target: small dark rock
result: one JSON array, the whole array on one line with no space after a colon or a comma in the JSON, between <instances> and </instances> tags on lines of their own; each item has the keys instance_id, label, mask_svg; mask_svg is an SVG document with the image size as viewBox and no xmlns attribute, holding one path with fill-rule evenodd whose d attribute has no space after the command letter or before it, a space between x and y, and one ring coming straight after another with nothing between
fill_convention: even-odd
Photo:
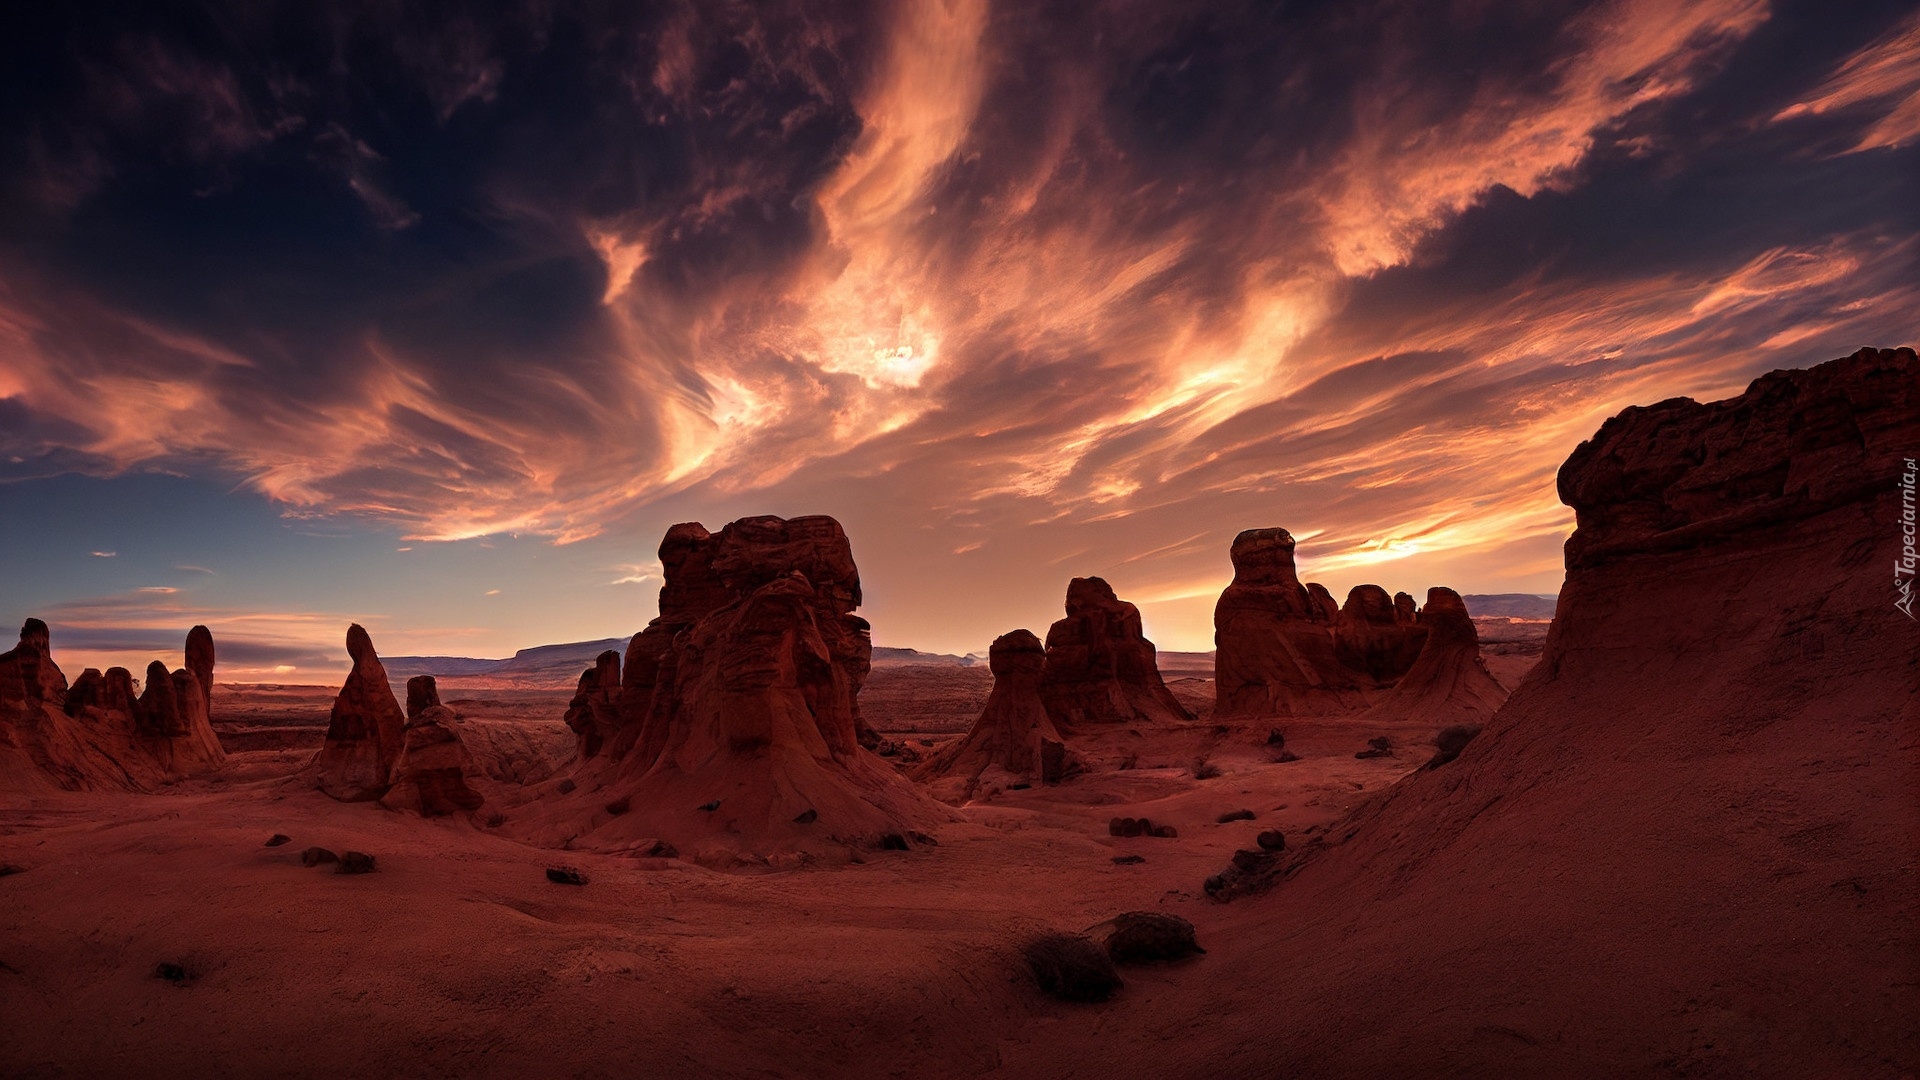
<instances>
[{"instance_id":1,"label":"small dark rock","mask_svg":"<svg viewBox=\"0 0 1920 1080\"><path fill-rule=\"evenodd\" d=\"M908 840L903 836L896 833L887 833L881 839L881 849L903 851L909 850Z\"/></svg>"},{"instance_id":2,"label":"small dark rock","mask_svg":"<svg viewBox=\"0 0 1920 1080\"><path fill-rule=\"evenodd\" d=\"M1358 752L1353 756L1357 759L1373 759L1393 756L1392 751L1388 749L1376 748Z\"/></svg>"},{"instance_id":3,"label":"small dark rock","mask_svg":"<svg viewBox=\"0 0 1920 1080\"><path fill-rule=\"evenodd\" d=\"M1437 768L1456 759L1468 744L1479 734L1481 729L1474 725L1454 725L1442 730L1435 738L1436 754L1426 765L1427 769Z\"/></svg>"},{"instance_id":4,"label":"small dark rock","mask_svg":"<svg viewBox=\"0 0 1920 1080\"><path fill-rule=\"evenodd\" d=\"M356 851L349 850L341 853L336 871L337 874L365 874L375 872L376 868L374 856Z\"/></svg>"},{"instance_id":5,"label":"small dark rock","mask_svg":"<svg viewBox=\"0 0 1920 1080\"><path fill-rule=\"evenodd\" d=\"M498 828L505 824L506 818L505 814L500 812L496 812L489 815L485 823L487 828Z\"/></svg>"},{"instance_id":6,"label":"small dark rock","mask_svg":"<svg viewBox=\"0 0 1920 1080\"><path fill-rule=\"evenodd\" d=\"M577 788L575 783L571 778L561 779L556 788L557 793L564 795L572 793Z\"/></svg>"},{"instance_id":7,"label":"small dark rock","mask_svg":"<svg viewBox=\"0 0 1920 1080\"><path fill-rule=\"evenodd\" d=\"M1375 749L1382 750L1391 750L1393 745L1389 737L1382 736L1369 739L1369 746Z\"/></svg>"},{"instance_id":8,"label":"small dark rock","mask_svg":"<svg viewBox=\"0 0 1920 1080\"><path fill-rule=\"evenodd\" d=\"M1277 829L1270 829L1260 832L1256 839L1257 844L1262 850L1275 852L1284 850L1286 845L1284 833Z\"/></svg>"},{"instance_id":9,"label":"small dark rock","mask_svg":"<svg viewBox=\"0 0 1920 1080\"><path fill-rule=\"evenodd\" d=\"M1138 963L1173 960L1206 952L1197 944L1194 925L1179 916L1153 912L1129 912L1116 917L1113 921L1114 928L1106 939L1106 950L1115 964Z\"/></svg>"},{"instance_id":10,"label":"small dark rock","mask_svg":"<svg viewBox=\"0 0 1920 1080\"><path fill-rule=\"evenodd\" d=\"M1283 750L1271 756L1271 760L1276 763L1286 763L1301 760L1300 756L1291 751L1286 750Z\"/></svg>"},{"instance_id":11,"label":"small dark rock","mask_svg":"<svg viewBox=\"0 0 1920 1080\"><path fill-rule=\"evenodd\" d=\"M304 866L311 867L327 863L339 862L338 856L331 850L316 846L305 849L301 854L301 861Z\"/></svg>"},{"instance_id":12,"label":"small dark rock","mask_svg":"<svg viewBox=\"0 0 1920 1080\"><path fill-rule=\"evenodd\" d=\"M1024 947L1023 954L1035 982L1043 992L1062 1000L1078 1002L1099 1002L1107 1000L1122 983L1106 950L1084 936L1054 932L1035 938Z\"/></svg>"},{"instance_id":13,"label":"small dark rock","mask_svg":"<svg viewBox=\"0 0 1920 1080\"><path fill-rule=\"evenodd\" d=\"M630 812L631 805L629 797L622 797L606 805L605 809L610 815L619 816Z\"/></svg>"},{"instance_id":14,"label":"small dark rock","mask_svg":"<svg viewBox=\"0 0 1920 1080\"><path fill-rule=\"evenodd\" d=\"M589 879L575 867L548 867L545 872L547 878L551 883L580 886L585 885Z\"/></svg>"},{"instance_id":15,"label":"small dark rock","mask_svg":"<svg viewBox=\"0 0 1920 1080\"><path fill-rule=\"evenodd\" d=\"M1123 865L1131 865L1143 863L1146 861L1143 856L1136 854L1126 854L1112 857L1111 861L1116 864Z\"/></svg>"},{"instance_id":16,"label":"small dark rock","mask_svg":"<svg viewBox=\"0 0 1920 1080\"><path fill-rule=\"evenodd\" d=\"M1030 783L1022 782L1008 785L1007 790L1028 790L1032 787Z\"/></svg>"},{"instance_id":17,"label":"small dark rock","mask_svg":"<svg viewBox=\"0 0 1920 1080\"><path fill-rule=\"evenodd\" d=\"M0 877L3 877L25 872L26 868L13 864L5 863L0 865Z\"/></svg>"},{"instance_id":18,"label":"small dark rock","mask_svg":"<svg viewBox=\"0 0 1920 1080\"><path fill-rule=\"evenodd\" d=\"M176 984L183 983L189 979L189 973L183 965L171 962L162 962L156 965L153 976Z\"/></svg>"},{"instance_id":19,"label":"small dark rock","mask_svg":"<svg viewBox=\"0 0 1920 1080\"><path fill-rule=\"evenodd\" d=\"M792 821L797 824L810 824L818 820L818 815L817 810L810 808L797 815Z\"/></svg>"},{"instance_id":20,"label":"small dark rock","mask_svg":"<svg viewBox=\"0 0 1920 1080\"><path fill-rule=\"evenodd\" d=\"M717 810L722 800L716 799L700 805L698 808L703 811L710 812Z\"/></svg>"},{"instance_id":21,"label":"small dark rock","mask_svg":"<svg viewBox=\"0 0 1920 1080\"><path fill-rule=\"evenodd\" d=\"M1154 826L1150 835L1157 838L1178 838L1178 833L1176 827L1169 825Z\"/></svg>"},{"instance_id":22,"label":"small dark rock","mask_svg":"<svg viewBox=\"0 0 1920 1080\"><path fill-rule=\"evenodd\" d=\"M1220 814L1217 818L1217 823L1224 824L1244 820L1254 820L1256 816L1255 812L1249 809L1238 809Z\"/></svg>"},{"instance_id":23,"label":"small dark rock","mask_svg":"<svg viewBox=\"0 0 1920 1080\"><path fill-rule=\"evenodd\" d=\"M1283 747L1285 743L1285 735L1278 729L1270 729L1265 740L1266 745L1272 747Z\"/></svg>"},{"instance_id":24,"label":"small dark rock","mask_svg":"<svg viewBox=\"0 0 1920 1080\"><path fill-rule=\"evenodd\" d=\"M269 847L277 847L289 843L292 838L284 834L275 833L265 842L264 846Z\"/></svg>"},{"instance_id":25,"label":"small dark rock","mask_svg":"<svg viewBox=\"0 0 1920 1080\"><path fill-rule=\"evenodd\" d=\"M928 846L938 846L938 842L936 838L928 834L918 831L910 830L907 835L909 839L916 843Z\"/></svg>"},{"instance_id":26,"label":"small dark rock","mask_svg":"<svg viewBox=\"0 0 1920 1080\"><path fill-rule=\"evenodd\" d=\"M1235 852L1231 860L1233 866L1244 872L1251 873L1259 871L1272 865L1276 857L1274 852L1243 849Z\"/></svg>"}]
</instances>

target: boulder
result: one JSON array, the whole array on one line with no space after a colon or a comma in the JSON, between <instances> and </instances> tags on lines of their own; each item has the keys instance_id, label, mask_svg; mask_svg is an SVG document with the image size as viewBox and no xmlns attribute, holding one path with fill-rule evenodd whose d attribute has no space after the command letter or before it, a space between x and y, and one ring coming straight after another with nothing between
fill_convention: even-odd
<instances>
[{"instance_id":1,"label":"boulder","mask_svg":"<svg viewBox=\"0 0 1920 1080\"><path fill-rule=\"evenodd\" d=\"M407 685L407 698L405 714L409 720L430 708L441 707L441 701L438 694L436 678L431 675L419 675L409 678Z\"/></svg>"},{"instance_id":2,"label":"boulder","mask_svg":"<svg viewBox=\"0 0 1920 1080\"><path fill-rule=\"evenodd\" d=\"M1118 724L1189 722L1194 717L1168 690L1158 671L1154 644L1144 637L1139 613L1135 605L1118 599L1110 585L1100 577L1072 578L1067 591L1064 617L1048 629L1039 692L1054 726L1066 735Z\"/></svg>"},{"instance_id":3,"label":"boulder","mask_svg":"<svg viewBox=\"0 0 1920 1080\"><path fill-rule=\"evenodd\" d=\"M406 719L367 632L359 624L350 625L345 642L353 665L333 705L326 737L309 770L316 787L340 801L368 801L378 799L388 791L394 766L403 748Z\"/></svg>"}]
</instances>

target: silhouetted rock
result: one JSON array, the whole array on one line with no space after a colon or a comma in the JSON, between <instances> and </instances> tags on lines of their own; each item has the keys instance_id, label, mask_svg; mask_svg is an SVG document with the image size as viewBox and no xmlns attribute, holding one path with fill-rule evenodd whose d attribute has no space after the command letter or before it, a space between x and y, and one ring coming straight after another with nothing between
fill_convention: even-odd
<instances>
[{"instance_id":1,"label":"silhouetted rock","mask_svg":"<svg viewBox=\"0 0 1920 1080\"><path fill-rule=\"evenodd\" d=\"M1347 668L1363 673L1375 686L1390 686L1410 669L1421 651L1425 632L1379 585L1363 584L1351 588L1335 627L1335 657Z\"/></svg>"},{"instance_id":2,"label":"silhouetted rock","mask_svg":"<svg viewBox=\"0 0 1920 1080\"><path fill-rule=\"evenodd\" d=\"M50 630L41 619L29 618L24 621L16 647L0 655L0 703L10 702L64 704L68 686L66 678L51 657Z\"/></svg>"},{"instance_id":3,"label":"silhouetted rock","mask_svg":"<svg viewBox=\"0 0 1920 1080\"><path fill-rule=\"evenodd\" d=\"M1033 939L1023 948L1023 956L1036 983L1043 992L1062 1000L1078 1002L1100 1002L1106 1000L1123 985L1105 949L1090 939L1080 935L1050 932Z\"/></svg>"},{"instance_id":4,"label":"silhouetted rock","mask_svg":"<svg viewBox=\"0 0 1920 1080\"><path fill-rule=\"evenodd\" d=\"M1258 834L1256 841L1259 848L1264 851L1281 851L1285 849L1286 845L1284 833L1277 829L1268 829Z\"/></svg>"},{"instance_id":5,"label":"silhouetted rock","mask_svg":"<svg viewBox=\"0 0 1920 1080\"><path fill-rule=\"evenodd\" d=\"M100 703L103 686L105 681L102 672L96 668L86 668L72 684L66 693L63 703L63 711L69 716L75 716L88 707L97 707Z\"/></svg>"},{"instance_id":6,"label":"silhouetted rock","mask_svg":"<svg viewBox=\"0 0 1920 1080\"><path fill-rule=\"evenodd\" d=\"M1128 912L1111 919L1104 940L1105 950L1115 964L1137 964L1176 960L1206 952L1198 943L1195 928L1191 922L1179 916L1155 912Z\"/></svg>"},{"instance_id":7,"label":"silhouetted rock","mask_svg":"<svg viewBox=\"0 0 1920 1080\"><path fill-rule=\"evenodd\" d=\"M1315 715L1357 711L1367 703L1361 674L1343 665L1335 654L1334 630L1340 614L1323 588L1312 593L1298 578L1294 560L1295 540L1284 528L1249 529L1236 536L1230 552L1235 575L1215 606L1217 715L1221 717Z\"/></svg>"},{"instance_id":8,"label":"silhouetted rock","mask_svg":"<svg viewBox=\"0 0 1920 1080\"><path fill-rule=\"evenodd\" d=\"M201 710L210 720L211 712L211 696L216 659L215 645L210 631L205 625L194 625L187 635L184 652L185 669L193 674L202 698Z\"/></svg>"},{"instance_id":9,"label":"silhouetted rock","mask_svg":"<svg viewBox=\"0 0 1920 1080\"><path fill-rule=\"evenodd\" d=\"M617 736L621 723L618 705L621 692L621 655L611 649L598 654L594 667L584 670L563 719L576 736L579 753L582 758L595 757L606 744Z\"/></svg>"},{"instance_id":10,"label":"silhouetted rock","mask_svg":"<svg viewBox=\"0 0 1920 1080\"><path fill-rule=\"evenodd\" d=\"M311 765L318 789L341 801L376 800L386 793L405 740L406 720L367 632L357 624L350 625L345 643L353 666L334 702L324 744Z\"/></svg>"},{"instance_id":11,"label":"silhouetted rock","mask_svg":"<svg viewBox=\"0 0 1920 1080\"><path fill-rule=\"evenodd\" d=\"M1167 689L1157 669L1155 646L1144 637L1137 607L1118 599L1106 581L1097 577L1071 579L1066 596L1066 617L1054 623L1047 634L1039 693L1055 727L1065 733L1124 723L1171 723L1193 721L1193 716Z\"/></svg>"},{"instance_id":12,"label":"silhouetted rock","mask_svg":"<svg viewBox=\"0 0 1920 1080\"><path fill-rule=\"evenodd\" d=\"M437 681L433 675L419 675L409 678L407 685L407 698L405 714L409 720L429 708L438 707L442 704L437 691Z\"/></svg>"},{"instance_id":13,"label":"silhouetted rock","mask_svg":"<svg viewBox=\"0 0 1920 1080\"><path fill-rule=\"evenodd\" d=\"M967 734L930 759L914 774L922 780L956 776L967 781L968 793L984 779L996 780L1011 788L1026 780L1057 784L1070 770L1068 752L1042 701L1039 688L1046 653L1038 637L1023 628L1002 635L993 642L988 657L995 684L982 711Z\"/></svg>"}]
</instances>

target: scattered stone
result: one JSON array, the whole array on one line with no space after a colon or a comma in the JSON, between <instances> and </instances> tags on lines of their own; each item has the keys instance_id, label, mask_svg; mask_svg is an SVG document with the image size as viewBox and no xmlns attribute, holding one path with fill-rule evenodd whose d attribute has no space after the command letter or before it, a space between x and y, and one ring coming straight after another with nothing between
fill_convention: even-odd
<instances>
[{"instance_id":1,"label":"scattered stone","mask_svg":"<svg viewBox=\"0 0 1920 1080\"><path fill-rule=\"evenodd\" d=\"M1206 950L1198 945L1194 925L1180 916L1154 912L1129 912L1115 917L1105 943L1107 953L1116 964L1147 963L1175 960L1198 954L1204 954Z\"/></svg>"},{"instance_id":2,"label":"scattered stone","mask_svg":"<svg viewBox=\"0 0 1920 1080\"><path fill-rule=\"evenodd\" d=\"M1453 725L1442 730L1435 738L1436 755L1426 764L1425 769L1435 769L1456 759L1462 751L1480 732L1480 727L1476 725Z\"/></svg>"},{"instance_id":3,"label":"scattered stone","mask_svg":"<svg viewBox=\"0 0 1920 1080\"><path fill-rule=\"evenodd\" d=\"M888 850L905 851L909 850L909 845L905 837L897 833L889 833L882 836L880 845L882 850Z\"/></svg>"},{"instance_id":4,"label":"scattered stone","mask_svg":"<svg viewBox=\"0 0 1920 1080\"><path fill-rule=\"evenodd\" d=\"M1154 826L1149 835L1158 838L1177 838L1178 834L1177 830L1174 826L1168 825Z\"/></svg>"},{"instance_id":5,"label":"scattered stone","mask_svg":"<svg viewBox=\"0 0 1920 1080\"><path fill-rule=\"evenodd\" d=\"M556 786L556 792L563 795L572 793L577 788L575 782L570 778L564 778Z\"/></svg>"},{"instance_id":6,"label":"scattered stone","mask_svg":"<svg viewBox=\"0 0 1920 1080\"><path fill-rule=\"evenodd\" d=\"M703 811L710 812L716 811L720 807L721 800L716 799L700 805L699 809Z\"/></svg>"},{"instance_id":7,"label":"scattered stone","mask_svg":"<svg viewBox=\"0 0 1920 1080\"><path fill-rule=\"evenodd\" d=\"M162 962L156 965L153 973L154 977L178 984L186 982L189 978L189 973L184 965L172 962Z\"/></svg>"},{"instance_id":8,"label":"scattered stone","mask_svg":"<svg viewBox=\"0 0 1920 1080\"><path fill-rule=\"evenodd\" d=\"M0 863L0 877L10 876L16 874L25 872L26 868L10 863Z\"/></svg>"},{"instance_id":9,"label":"scattered stone","mask_svg":"<svg viewBox=\"0 0 1920 1080\"><path fill-rule=\"evenodd\" d=\"M815 822L818 818L818 813L816 809L809 808L798 815L793 819L794 823L803 825Z\"/></svg>"},{"instance_id":10,"label":"scattered stone","mask_svg":"<svg viewBox=\"0 0 1920 1080\"><path fill-rule=\"evenodd\" d=\"M1121 865L1131 865L1143 863L1146 861L1144 857L1137 854L1114 855L1111 859L1113 863Z\"/></svg>"},{"instance_id":11,"label":"scattered stone","mask_svg":"<svg viewBox=\"0 0 1920 1080\"><path fill-rule=\"evenodd\" d=\"M1218 824L1226 824L1237 821L1246 820L1253 820L1257 817L1254 811L1242 808L1220 814L1217 819Z\"/></svg>"},{"instance_id":12,"label":"scattered stone","mask_svg":"<svg viewBox=\"0 0 1920 1080\"><path fill-rule=\"evenodd\" d=\"M548 867L545 872L547 879L552 883L569 885L582 886L586 884L588 880L584 874L574 867Z\"/></svg>"},{"instance_id":13,"label":"scattered stone","mask_svg":"<svg viewBox=\"0 0 1920 1080\"><path fill-rule=\"evenodd\" d=\"M1123 985L1106 950L1090 939L1080 935L1054 932L1032 939L1023 949L1025 960L1036 983L1043 992L1062 1000L1077 1002L1103 1002Z\"/></svg>"},{"instance_id":14,"label":"scattered stone","mask_svg":"<svg viewBox=\"0 0 1920 1080\"><path fill-rule=\"evenodd\" d=\"M339 874L365 874L375 872L376 868L374 856L356 851L348 850L340 854L338 865L335 872Z\"/></svg>"},{"instance_id":15,"label":"scattered stone","mask_svg":"<svg viewBox=\"0 0 1920 1080\"><path fill-rule=\"evenodd\" d=\"M1386 736L1373 738L1369 740L1370 749L1355 754L1355 759L1368 759L1393 756L1391 740Z\"/></svg>"},{"instance_id":16,"label":"scattered stone","mask_svg":"<svg viewBox=\"0 0 1920 1080\"><path fill-rule=\"evenodd\" d=\"M274 847L281 846L290 842L292 838L284 834L275 833L266 841L264 846L269 847Z\"/></svg>"},{"instance_id":17,"label":"scattered stone","mask_svg":"<svg viewBox=\"0 0 1920 1080\"><path fill-rule=\"evenodd\" d=\"M485 822L485 826L490 829L498 828L505 824L506 820L505 814L501 812L494 812L488 816Z\"/></svg>"},{"instance_id":18,"label":"scattered stone","mask_svg":"<svg viewBox=\"0 0 1920 1080\"><path fill-rule=\"evenodd\" d=\"M1256 843L1263 851L1276 852L1284 850L1286 845L1284 833L1277 829L1270 829L1260 832L1256 839Z\"/></svg>"},{"instance_id":19,"label":"scattered stone","mask_svg":"<svg viewBox=\"0 0 1920 1080\"><path fill-rule=\"evenodd\" d=\"M631 799L624 796L609 803L605 807L606 812L611 815L618 816L628 813L631 808Z\"/></svg>"},{"instance_id":20,"label":"scattered stone","mask_svg":"<svg viewBox=\"0 0 1920 1080\"><path fill-rule=\"evenodd\" d=\"M1288 763L1302 760L1299 755L1291 751L1286 750L1283 750L1271 756L1271 760L1275 763Z\"/></svg>"},{"instance_id":21,"label":"scattered stone","mask_svg":"<svg viewBox=\"0 0 1920 1080\"><path fill-rule=\"evenodd\" d=\"M311 867L327 863L334 863L339 861L339 857L332 851L322 847L314 846L306 849L301 853L301 861L303 866Z\"/></svg>"},{"instance_id":22,"label":"scattered stone","mask_svg":"<svg viewBox=\"0 0 1920 1080\"><path fill-rule=\"evenodd\" d=\"M1277 748L1285 746L1285 735L1278 729L1270 729L1264 743L1268 746Z\"/></svg>"}]
</instances>

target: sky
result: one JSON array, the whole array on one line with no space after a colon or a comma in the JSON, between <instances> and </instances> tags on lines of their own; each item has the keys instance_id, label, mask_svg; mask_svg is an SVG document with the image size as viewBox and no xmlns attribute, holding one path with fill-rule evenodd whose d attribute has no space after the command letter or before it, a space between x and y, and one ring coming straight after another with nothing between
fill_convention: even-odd
<instances>
[{"instance_id":1,"label":"sky","mask_svg":"<svg viewBox=\"0 0 1920 1080\"><path fill-rule=\"evenodd\" d=\"M849 530L877 644L961 653L1058 617L1070 576L1106 576L1163 649L1205 649L1237 531L1288 527L1306 579L1410 591L1555 592L1572 516L1553 493L1556 468L1604 419L1631 403L1731 397L1758 373L1920 340L1920 13L1912 3L1623 0L1619 2L925 2L403 5L235 2L9 5L0 30L0 619L45 618L65 668L175 658L192 623L213 627L225 678L294 681L343 669L346 624L365 623L382 653L505 656L522 647L633 634L656 613L658 539L673 522L826 512Z\"/></svg>"}]
</instances>

